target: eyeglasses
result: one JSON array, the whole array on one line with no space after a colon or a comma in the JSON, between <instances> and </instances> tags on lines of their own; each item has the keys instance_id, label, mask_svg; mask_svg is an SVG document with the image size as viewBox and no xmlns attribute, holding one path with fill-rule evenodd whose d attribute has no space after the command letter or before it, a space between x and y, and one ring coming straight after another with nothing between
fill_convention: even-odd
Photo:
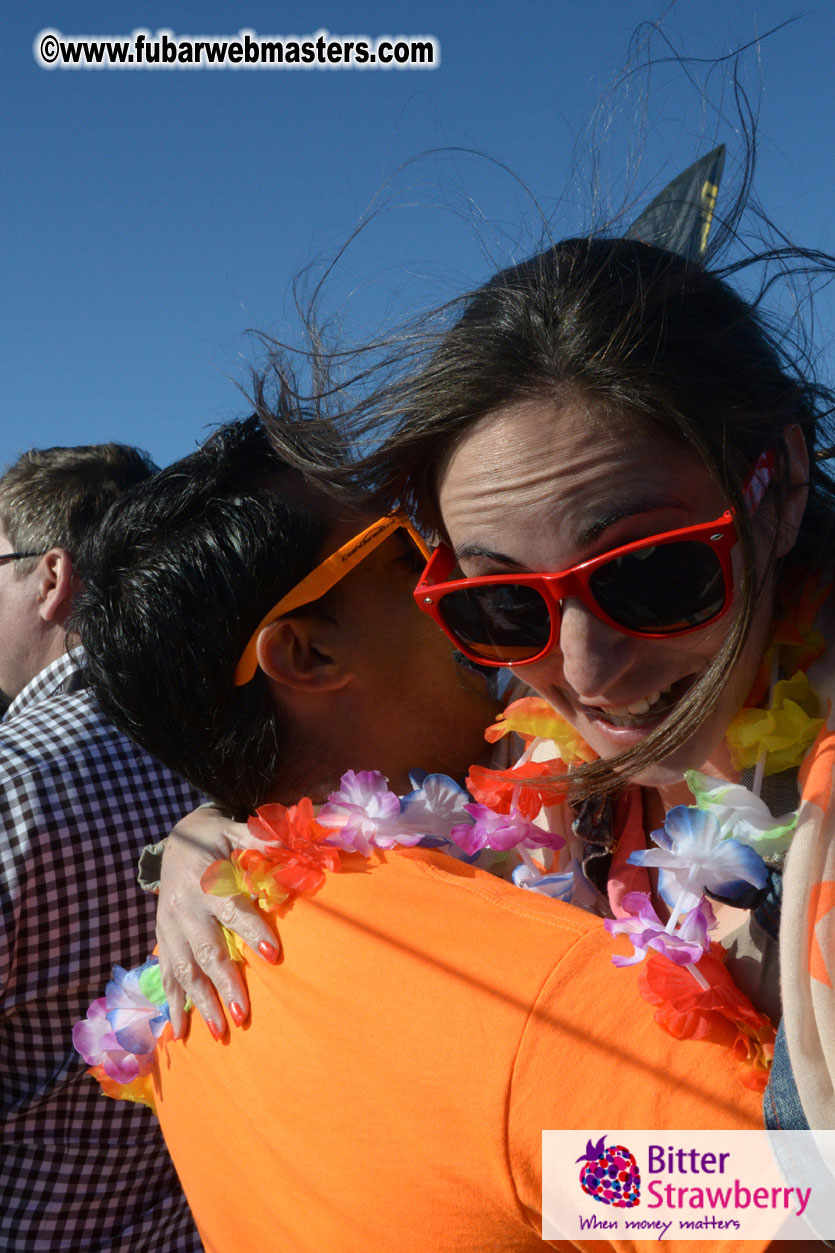
<instances>
[{"instance_id":1,"label":"eyeglasses","mask_svg":"<svg viewBox=\"0 0 835 1253\"><path fill-rule=\"evenodd\" d=\"M10 553L0 553L0 561L24 559L24 558L39 557L45 555L43 552L14 552Z\"/></svg>"},{"instance_id":2,"label":"eyeglasses","mask_svg":"<svg viewBox=\"0 0 835 1253\"><path fill-rule=\"evenodd\" d=\"M420 609L429 614L465 656L482 664L496 666L533 663L548 654L559 641L562 599L577 598L596 617L622 633L643 638L666 638L696 631L720 619L732 605L734 587L731 554L738 537L731 509L715 520L658 534L614 549L558 573L505 574L447 581L456 566L454 552L444 543L435 552L413 594ZM773 475L773 454L770 450L759 459L743 493L750 511L755 511Z\"/></svg>"},{"instance_id":3,"label":"eyeglasses","mask_svg":"<svg viewBox=\"0 0 835 1253\"><path fill-rule=\"evenodd\" d=\"M397 528L403 528L424 559L428 561L430 553L424 541L405 516L394 514L378 520L360 532L321 563L274 605L261 621L248 641L235 670L234 681L236 686L242 686L252 680L257 668L257 641L261 631L282 616L319 599L386 540Z\"/></svg>"}]
</instances>

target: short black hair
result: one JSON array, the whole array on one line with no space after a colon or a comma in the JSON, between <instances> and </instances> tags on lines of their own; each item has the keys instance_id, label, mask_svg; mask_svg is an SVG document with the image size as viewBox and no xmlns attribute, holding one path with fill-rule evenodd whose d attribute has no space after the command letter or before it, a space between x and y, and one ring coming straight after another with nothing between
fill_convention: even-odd
<instances>
[{"instance_id":1,"label":"short black hair","mask_svg":"<svg viewBox=\"0 0 835 1253\"><path fill-rule=\"evenodd\" d=\"M75 622L86 650L89 681L105 712L123 731L235 816L243 817L268 798L281 757L289 751L289 729L276 708L262 672L241 688L234 685L234 669L249 637L272 605L314 567L332 523L326 511L293 503L279 490L283 475L300 482L300 476L277 457L258 419L254 417L220 427L195 453L167 467L114 505L80 559L86 587L79 601Z\"/></svg>"}]
</instances>

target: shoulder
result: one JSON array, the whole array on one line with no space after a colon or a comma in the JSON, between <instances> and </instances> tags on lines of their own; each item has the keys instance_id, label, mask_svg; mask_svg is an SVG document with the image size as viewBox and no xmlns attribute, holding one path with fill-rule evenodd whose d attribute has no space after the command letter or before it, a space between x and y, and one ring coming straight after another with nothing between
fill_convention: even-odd
<instances>
[{"instance_id":1,"label":"shoulder","mask_svg":"<svg viewBox=\"0 0 835 1253\"><path fill-rule=\"evenodd\" d=\"M6 827L34 829L45 825L78 830L98 824L107 829L118 819L140 822L156 817L164 835L176 819L200 802L199 794L183 780L120 733L104 715L90 692L85 690L46 697L0 725L0 819Z\"/></svg>"},{"instance_id":2,"label":"shoulder","mask_svg":"<svg viewBox=\"0 0 835 1253\"><path fill-rule=\"evenodd\" d=\"M119 761L127 765L142 763L145 769L180 782L179 777L120 732L101 710L91 692L81 691L59 694L41 700L16 716L0 723L0 784L13 779L15 775L66 769L71 763L77 767L85 763L91 768L101 761Z\"/></svg>"},{"instance_id":3,"label":"shoulder","mask_svg":"<svg viewBox=\"0 0 835 1253\"><path fill-rule=\"evenodd\" d=\"M640 968L612 965L613 942L600 923L562 955L544 981L520 1039L513 1069L509 1118L510 1143L527 1144L528 1153L518 1152L520 1162L538 1151L541 1128L595 1126L720 1129L761 1128L761 1096L742 1085L731 1048L707 1039L678 1039L664 1031L654 1018L653 1008L641 995L639 984ZM559 1076L554 1088L548 1088L555 1075Z\"/></svg>"},{"instance_id":4,"label":"shoulder","mask_svg":"<svg viewBox=\"0 0 835 1253\"><path fill-rule=\"evenodd\" d=\"M330 875L318 894L298 896L280 922L286 958L281 980L270 970L256 972L266 981L265 1000L272 1001L279 1020L288 1009L286 998L305 986L305 1003L322 1005L335 989L354 986L360 969L366 994L351 1007L355 1026L362 1022L361 1035L374 1030L376 1007L385 1003L402 1028L408 1022L414 1038L431 1051L438 1029L464 1049L474 1016L491 1035L491 1051L481 1059L481 1076L498 1071L516 1048L524 1026L548 980L575 948L594 948L594 961L611 963L611 946L597 917L533 893L432 850L413 849L383 854L379 859L343 858L343 872ZM574 965L584 979L583 959Z\"/></svg>"},{"instance_id":5,"label":"shoulder","mask_svg":"<svg viewBox=\"0 0 835 1253\"><path fill-rule=\"evenodd\" d=\"M18 713L0 723L0 764L4 770L32 767L64 756L69 752L78 751L97 738L117 739L121 737L114 726L106 720L90 691L82 690L67 694L57 693L34 702Z\"/></svg>"},{"instance_id":6,"label":"shoulder","mask_svg":"<svg viewBox=\"0 0 835 1253\"><path fill-rule=\"evenodd\" d=\"M421 931L428 942L466 952L472 946L478 955L483 953L481 927L489 927L498 936L519 936L522 943L537 935L545 965L557 954L588 936L601 932L600 919L592 914L519 887L499 877L432 849L410 848L387 855L383 864L371 864L366 874L330 877L327 891L337 894L366 917L375 916L396 931L421 917ZM527 966L539 963L532 955Z\"/></svg>"},{"instance_id":7,"label":"shoulder","mask_svg":"<svg viewBox=\"0 0 835 1253\"><path fill-rule=\"evenodd\" d=\"M450 1229L468 1230L467 1247L539 1247L534 1221L520 1212L507 1166L506 1127L509 1082L518 1048L544 983L565 955L599 923L569 906L560 906L433 851L416 849L366 859L345 856L342 872L329 874L318 894L298 896L280 922L284 962L277 968L257 959L245 964L252 1013L247 1030L233 1033L221 1050L197 1022L185 1040L163 1044L158 1093L161 1121L187 1191L207 1229L223 1221L222 1182L238 1151L221 1128L231 1120L244 1126L253 1107L282 1122L280 1142L256 1153L249 1184L267 1200L279 1176L289 1190L282 1223L304 1208L305 1183L322 1178L340 1197L342 1211L356 1216L357 1237L349 1247L380 1247L379 1223L368 1203L366 1178L374 1177L389 1220L423 1236L422 1247L451 1248ZM224 1119L217 1116L217 1092L224 1091ZM363 1156L365 1173L355 1170L356 1152ZM555 1073L563 1063L555 1052L550 1059Z\"/></svg>"},{"instance_id":8,"label":"shoulder","mask_svg":"<svg viewBox=\"0 0 835 1253\"><path fill-rule=\"evenodd\" d=\"M147 755L122 734L104 715L90 692L80 691L67 694L59 694L40 700L16 716L0 724L0 786L9 786L36 775L46 777L52 774L64 774L71 770L93 771L107 761L129 766ZM161 772L166 770L157 762L157 767Z\"/></svg>"}]
</instances>

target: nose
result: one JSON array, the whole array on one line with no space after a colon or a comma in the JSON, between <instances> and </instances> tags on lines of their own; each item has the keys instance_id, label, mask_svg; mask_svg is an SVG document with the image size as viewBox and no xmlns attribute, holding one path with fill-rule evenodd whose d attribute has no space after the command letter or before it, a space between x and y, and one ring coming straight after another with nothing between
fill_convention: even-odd
<instances>
[{"instance_id":1,"label":"nose","mask_svg":"<svg viewBox=\"0 0 835 1253\"><path fill-rule=\"evenodd\" d=\"M603 622L578 600L571 598L562 602L560 631L558 646L539 663L530 667L530 677L524 676L535 687L541 689L551 683L565 682L576 695L590 704L594 704L616 688L620 680L633 664L638 641Z\"/></svg>"}]
</instances>

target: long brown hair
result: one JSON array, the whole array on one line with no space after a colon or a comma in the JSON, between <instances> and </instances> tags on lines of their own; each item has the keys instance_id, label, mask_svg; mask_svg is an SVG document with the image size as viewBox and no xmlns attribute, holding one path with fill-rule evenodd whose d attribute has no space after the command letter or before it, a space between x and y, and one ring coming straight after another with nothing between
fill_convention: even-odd
<instances>
[{"instance_id":1,"label":"long brown hair","mask_svg":"<svg viewBox=\"0 0 835 1253\"><path fill-rule=\"evenodd\" d=\"M407 507L428 532L445 533L437 496L447 459L462 435L495 409L531 396L556 400L570 388L643 425L664 429L694 450L737 512L744 567L731 628L718 654L666 721L637 749L578 770L574 780L579 792L609 790L680 747L712 710L745 643L758 598L752 527L741 492L757 456L772 448L777 468L772 495L778 523L789 480L783 430L794 423L802 427L811 458L810 499L790 563L812 567L830 553L835 507L834 485L816 456L833 403L832 393L804 376L776 331L721 275L663 249L627 238L569 238L495 275L488 283L440 313L447 325L439 335L417 322L376 368L389 376L352 407L343 406L342 419L354 443L355 461L346 476L385 507Z\"/></svg>"}]
</instances>

